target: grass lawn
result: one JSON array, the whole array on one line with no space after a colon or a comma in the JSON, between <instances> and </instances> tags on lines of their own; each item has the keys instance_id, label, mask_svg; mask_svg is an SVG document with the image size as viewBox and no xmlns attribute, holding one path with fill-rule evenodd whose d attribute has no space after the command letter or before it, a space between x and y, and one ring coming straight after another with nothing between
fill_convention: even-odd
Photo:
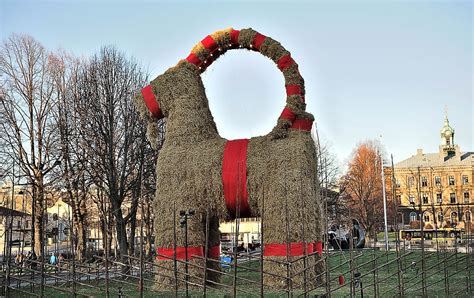
<instances>
[{"instance_id":1,"label":"grass lawn","mask_svg":"<svg viewBox=\"0 0 474 298\"><path fill-rule=\"evenodd\" d=\"M388 232L388 236L389 240L390 241L392 242L397 240L397 233L395 232ZM378 233L377 234L377 239L380 241L384 241L385 237L384 232L380 232Z\"/></svg>"},{"instance_id":2,"label":"grass lawn","mask_svg":"<svg viewBox=\"0 0 474 298\"><path fill-rule=\"evenodd\" d=\"M449 296L469 297L465 290L468 285L468 268L473 267L474 261L471 255L470 264L467 263L467 254L441 253L426 253L423 266L420 251L405 251L399 263L396 258L396 252L385 253L381 251L364 250L353 253L352 268L354 273L359 272L361 277L363 296L372 297L376 294L381 297L398 296L399 290L399 277L402 278L405 295L409 297L420 296L422 292L422 277L425 277L426 294L430 297L444 297L446 292L445 276L449 290ZM329 261L331 281L330 285L332 297L346 297L350 295L350 257L349 252L336 252L330 254ZM120 292L126 297L138 297L137 280L110 281L109 288L111 297L118 297ZM78 296L89 297L105 297L105 282L93 280L88 284L101 289L83 285L77 285ZM259 264L258 260L245 264L253 270L238 270L238 276L251 280L260 281ZM215 297L232 296L232 288L220 287L207 290L207 297ZM66 292L68 288L55 289L48 286L45 292L45 297L70 297L71 293ZM240 280L238 284L238 288L259 296L259 288L258 284ZM148 289L144 293L144 297L172 297L174 293L155 292ZM284 292L277 292L265 289L266 297L286 296ZM233 276L225 276L221 279L221 283L232 286ZM202 296L202 290L190 287L190 294L195 297ZM313 295L323 294L325 290L324 286L310 293ZM345 283L341 286L338 281L340 275L344 275ZM472 276L470 282L471 292L474 288L474 276ZM357 287L355 292L356 296L361 296L361 287ZM14 292L14 297L28 297L18 292ZM147 281L144 286L148 288L152 287L152 281ZM180 295L184 296L184 287L180 287ZM398 274L399 265L404 269ZM39 288L35 288L35 293L39 293ZM294 291L295 296L302 293ZM238 296L250 296L242 293ZM424 265L425 271L421 272Z\"/></svg>"}]
</instances>

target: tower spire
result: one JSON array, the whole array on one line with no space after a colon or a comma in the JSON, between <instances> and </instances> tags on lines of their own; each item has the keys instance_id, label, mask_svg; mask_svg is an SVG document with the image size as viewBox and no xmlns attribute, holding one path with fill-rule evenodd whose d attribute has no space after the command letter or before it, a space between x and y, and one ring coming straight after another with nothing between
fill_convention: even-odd
<instances>
[{"instance_id":1,"label":"tower spire","mask_svg":"<svg viewBox=\"0 0 474 298\"><path fill-rule=\"evenodd\" d=\"M454 145L454 133L455 133L454 129L450 126L448 116L448 109L446 105L444 109L445 115L444 124L440 132L441 138L441 145L447 150L451 151Z\"/></svg>"}]
</instances>

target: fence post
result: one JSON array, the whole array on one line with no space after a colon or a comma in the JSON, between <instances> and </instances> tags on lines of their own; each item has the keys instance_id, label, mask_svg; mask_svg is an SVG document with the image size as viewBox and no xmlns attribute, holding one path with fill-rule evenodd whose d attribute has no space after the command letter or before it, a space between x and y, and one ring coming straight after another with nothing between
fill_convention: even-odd
<instances>
[{"instance_id":1,"label":"fence post","mask_svg":"<svg viewBox=\"0 0 474 298\"><path fill-rule=\"evenodd\" d=\"M265 187L263 187L262 197L261 202L262 209L261 210L261 223L260 232L260 297L264 297L264 257L263 259L264 253L264 212L265 208L264 204L265 194Z\"/></svg>"},{"instance_id":2,"label":"fence post","mask_svg":"<svg viewBox=\"0 0 474 298\"><path fill-rule=\"evenodd\" d=\"M209 211L207 208L206 213L205 233L205 237L204 258L204 268L203 287L203 296L206 297L207 287L207 270L208 258L209 238Z\"/></svg>"}]
</instances>

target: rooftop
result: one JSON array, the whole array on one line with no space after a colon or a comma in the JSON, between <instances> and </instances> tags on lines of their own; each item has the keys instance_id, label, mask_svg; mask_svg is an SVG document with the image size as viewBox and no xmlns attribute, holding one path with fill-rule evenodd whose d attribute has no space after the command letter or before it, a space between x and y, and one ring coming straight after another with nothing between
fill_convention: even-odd
<instances>
[{"instance_id":1,"label":"rooftop","mask_svg":"<svg viewBox=\"0 0 474 298\"><path fill-rule=\"evenodd\" d=\"M420 154L414 155L409 158L395 164L395 168L401 168L424 167L431 167L454 166L474 166L474 152L467 152L459 154L461 156L455 155L442 157L444 156L439 153L432 153Z\"/></svg>"}]
</instances>

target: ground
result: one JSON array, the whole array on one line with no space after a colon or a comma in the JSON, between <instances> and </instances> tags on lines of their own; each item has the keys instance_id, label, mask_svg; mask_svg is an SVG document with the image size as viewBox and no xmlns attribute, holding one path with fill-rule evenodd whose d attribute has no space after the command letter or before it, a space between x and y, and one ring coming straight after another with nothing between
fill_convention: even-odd
<instances>
[{"instance_id":1,"label":"ground","mask_svg":"<svg viewBox=\"0 0 474 298\"><path fill-rule=\"evenodd\" d=\"M424 276L426 293L430 297L441 297L448 296L469 297L468 291L469 287L472 295L474 279L471 275L474 261L473 257L466 254L451 252L426 252L423 265L421 251L401 251L401 257L399 262L395 251L387 253L379 250L368 250L349 252L330 252L330 264L331 280L330 289L332 297L345 297L350 296L351 267L353 276L360 271L362 286L355 289L355 296L363 295L373 297L375 292L381 297L398 296L399 290L402 286L407 297L422 295L422 281ZM259 295L260 266L258 261L251 261L244 264L248 269L240 269L236 272L239 279L237 289L237 296ZM139 297L137 278L117 280L113 278L109 285L110 296ZM90 280L81 280L81 285L77 284L77 296L96 297L105 297L105 283L103 279L97 280L90 276ZM207 297L222 297L233 293L232 281L233 283L232 269L229 276L224 276L221 283L227 286L207 288ZM45 297L71 297L71 285L53 288L54 284L46 286ZM174 292L155 292L151 290L152 280L150 279L145 284L144 297L165 297L174 296ZM277 292L270 289L265 289L266 297L286 296L284 291ZM190 288L190 295L195 296L202 296L203 289ZM324 294L326 290L324 286L310 293L311 295ZM343 285L338 284L340 275L344 276L345 281ZM179 295L185 296L184 287L180 287ZM302 295L302 290L292 292L297 296ZM15 297L22 297L21 293L14 291ZM403 279L403 283L399 283L399 277ZM39 293L39 288L35 288L35 293ZM426 268L424 275L422 268ZM403 271L398 271L400 266Z\"/></svg>"}]
</instances>

